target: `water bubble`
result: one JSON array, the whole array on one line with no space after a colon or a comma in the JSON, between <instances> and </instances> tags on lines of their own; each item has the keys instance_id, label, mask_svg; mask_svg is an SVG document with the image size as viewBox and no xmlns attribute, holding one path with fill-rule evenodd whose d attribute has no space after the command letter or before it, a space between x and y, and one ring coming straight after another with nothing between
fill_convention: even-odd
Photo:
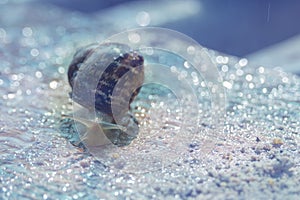
<instances>
[{"instance_id":1,"label":"water bubble","mask_svg":"<svg viewBox=\"0 0 300 200\"><path fill-rule=\"evenodd\" d=\"M104 144L110 144L113 140L109 141L103 136L104 132L102 126L96 125L89 126L87 131L94 130L85 136L93 139L97 145L88 143L84 140L85 145L95 157L105 163L120 170L141 171L157 169L162 165L168 165L174 161L173 156L176 156L176 148L180 145L184 145L183 140L187 139L189 134L193 134L190 130L194 130L194 136L201 133L197 132L200 117L198 115L200 106L202 101L196 98L207 98L207 101L213 101L212 105L213 109L218 108L218 113L207 111L217 115L222 112L223 107L216 105L223 104L224 94L222 97L219 90L224 90L217 72L217 68L205 50L199 45L192 40L175 32L166 29L144 28L126 31L109 38L110 43L104 43L99 45L89 56L90 56L82 65L81 70L88 70L80 75L91 74L93 64L97 63L100 55L108 55L107 51L102 51L105 45L118 44L122 41L127 41L129 49L143 53L144 58L147 62L144 84L150 84L159 85L149 91L146 86L142 86L139 98L135 103L142 103L142 105L132 106L132 108L140 108L133 116L142 119L141 124L149 126L146 132L140 131L138 137L121 149L112 145L104 145L106 147L98 150L97 147L103 147ZM130 156L126 149L134 150L136 142L144 144L140 146L140 154L135 157ZM151 158L151 169L145 168L139 158L147 158ZM166 46L170 38L175 40L173 44L181 44L186 48L178 49L178 45ZM178 143L176 147L171 145L172 140L179 136L182 143ZM74 98L76 91L81 94L84 90L79 90L82 84L78 84L79 88L73 88L72 95ZM194 61L193 51L195 51L196 47L200 49L197 54L198 61ZM123 129L116 120L116 122L113 128L119 130ZM161 156L167 151L171 152L167 159ZM111 60L106 60L108 61L101 66L105 67L110 66ZM95 82L91 87L97 89L98 75ZM111 160L109 152L114 152L115 160ZM148 149L149 156L144 155L142 149ZM156 39L159 38L167 43L158 43ZM187 117L190 113L195 113L194 118ZM141 95L143 91L148 92L153 91L153 93ZM122 91L127 91L122 83ZM88 104L94 107L94 101L91 99L92 104ZM157 113L160 117L159 119L154 117ZM189 133L180 135L180 131ZM101 89L98 93L105 95ZM223 58L223 62L226 62L226 58ZM87 79L81 82L87 83ZM96 97L92 93L91 98ZM121 115L112 114L117 117ZM169 130L175 131L177 133L168 131ZM88 80L92 77L88 75ZM127 134L132 134L130 130ZM177 104L172 103L179 101ZM124 55L123 48L122 55Z\"/></svg>"}]
</instances>

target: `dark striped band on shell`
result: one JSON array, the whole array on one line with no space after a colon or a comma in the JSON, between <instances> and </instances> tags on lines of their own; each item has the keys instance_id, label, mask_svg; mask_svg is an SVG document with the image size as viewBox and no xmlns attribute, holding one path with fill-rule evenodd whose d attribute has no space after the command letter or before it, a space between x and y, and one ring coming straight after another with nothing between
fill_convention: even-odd
<instances>
[{"instance_id":1,"label":"dark striped band on shell","mask_svg":"<svg viewBox=\"0 0 300 200\"><path fill-rule=\"evenodd\" d=\"M69 82L72 88L72 99L83 106L89 108L94 106L96 110L109 115L112 116L113 114L112 106L119 107L124 110L128 109L131 103L139 92L139 88L143 84L144 78L144 60L142 56L135 52L131 51L129 46L123 44L113 43L99 45L93 44L80 49L76 52L68 70L68 76ZM115 87L120 79L123 79L124 86ZM112 99L115 95L117 99ZM94 102L91 101L92 98Z\"/></svg>"}]
</instances>

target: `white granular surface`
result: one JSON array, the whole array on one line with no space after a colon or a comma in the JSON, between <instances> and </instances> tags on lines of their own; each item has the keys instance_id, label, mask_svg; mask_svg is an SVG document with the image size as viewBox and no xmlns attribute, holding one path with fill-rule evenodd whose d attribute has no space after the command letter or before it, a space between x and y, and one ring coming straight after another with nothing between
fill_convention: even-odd
<instances>
[{"instance_id":1,"label":"white granular surface","mask_svg":"<svg viewBox=\"0 0 300 200\"><path fill-rule=\"evenodd\" d=\"M11 2L0 6L0 105L1 109L0 122L0 199L185 199L297 199L300 195L300 78L295 75L273 70L267 70L263 66L253 67L248 66L247 60L220 55L212 51L212 56L219 66L227 96L227 104L225 122L210 126L210 115L204 104L197 130L191 129L195 113L184 113L184 117L177 112L178 102L171 96L165 95L153 97L141 95L135 104L141 107L135 113L141 122L139 137L129 145L121 148L116 152L109 152L106 161L84 152L71 144L75 134L71 126L61 129L62 115L72 111L72 105L68 94L70 90L66 78L67 67L75 50L78 46L102 39L106 36L103 30L105 23L96 18L87 18L76 13L71 13L47 6ZM191 119L191 123L185 123L183 128L181 121L182 117ZM19 14L15 15L11 10L17 10ZM113 31L115 26L111 26L108 32Z\"/></svg>"}]
</instances>

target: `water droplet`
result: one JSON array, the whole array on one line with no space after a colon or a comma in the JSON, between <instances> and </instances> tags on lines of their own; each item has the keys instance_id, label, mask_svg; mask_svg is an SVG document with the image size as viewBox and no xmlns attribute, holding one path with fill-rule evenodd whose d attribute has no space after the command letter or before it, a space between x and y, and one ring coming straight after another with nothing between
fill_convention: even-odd
<instances>
[{"instance_id":1,"label":"water droplet","mask_svg":"<svg viewBox=\"0 0 300 200\"><path fill-rule=\"evenodd\" d=\"M41 79L43 75L42 72L38 71L36 71L35 74L36 77L40 79L40 77Z\"/></svg>"},{"instance_id":2,"label":"water droplet","mask_svg":"<svg viewBox=\"0 0 300 200\"><path fill-rule=\"evenodd\" d=\"M286 77L283 77L282 80L283 83L288 83L289 81L290 80Z\"/></svg>"},{"instance_id":3,"label":"water droplet","mask_svg":"<svg viewBox=\"0 0 300 200\"><path fill-rule=\"evenodd\" d=\"M57 81L52 81L49 83L49 87L52 89L57 89L58 83Z\"/></svg>"},{"instance_id":4,"label":"water droplet","mask_svg":"<svg viewBox=\"0 0 300 200\"><path fill-rule=\"evenodd\" d=\"M243 70L239 69L236 71L236 73L238 76L242 76L244 74Z\"/></svg>"},{"instance_id":5,"label":"water droplet","mask_svg":"<svg viewBox=\"0 0 300 200\"><path fill-rule=\"evenodd\" d=\"M31 50L30 53L31 55L35 57L39 55L39 50L35 48Z\"/></svg>"},{"instance_id":6,"label":"water droplet","mask_svg":"<svg viewBox=\"0 0 300 200\"><path fill-rule=\"evenodd\" d=\"M11 80L15 81L18 80L18 75L16 74L12 74L11 76Z\"/></svg>"},{"instance_id":7,"label":"water droplet","mask_svg":"<svg viewBox=\"0 0 300 200\"><path fill-rule=\"evenodd\" d=\"M187 53L191 55L194 55L195 53L195 47L193 46L189 46L187 49Z\"/></svg>"},{"instance_id":8,"label":"water droplet","mask_svg":"<svg viewBox=\"0 0 300 200\"><path fill-rule=\"evenodd\" d=\"M31 90L27 89L26 92L27 95L31 95Z\"/></svg>"},{"instance_id":9,"label":"water droplet","mask_svg":"<svg viewBox=\"0 0 300 200\"><path fill-rule=\"evenodd\" d=\"M263 88L262 91L265 95L267 92L267 88Z\"/></svg>"},{"instance_id":10,"label":"water droplet","mask_svg":"<svg viewBox=\"0 0 300 200\"><path fill-rule=\"evenodd\" d=\"M13 93L9 93L7 96L8 99L12 99L15 98L16 95Z\"/></svg>"},{"instance_id":11,"label":"water droplet","mask_svg":"<svg viewBox=\"0 0 300 200\"><path fill-rule=\"evenodd\" d=\"M222 56L217 56L216 59L217 64L218 63L222 63L223 59Z\"/></svg>"},{"instance_id":12,"label":"water droplet","mask_svg":"<svg viewBox=\"0 0 300 200\"><path fill-rule=\"evenodd\" d=\"M148 26L150 24L151 18L149 14L150 13L144 12L146 11L143 11L139 12L136 16L136 21L138 25L143 26Z\"/></svg>"},{"instance_id":13,"label":"water droplet","mask_svg":"<svg viewBox=\"0 0 300 200\"><path fill-rule=\"evenodd\" d=\"M265 71L264 67L259 67L258 70L258 72L262 74L262 73L266 72Z\"/></svg>"},{"instance_id":14,"label":"water droplet","mask_svg":"<svg viewBox=\"0 0 300 200\"><path fill-rule=\"evenodd\" d=\"M224 81L223 84L223 86L227 88L228 89L232 89L232 84L230 82L226 81Z\"/></svg>"},{"instance_id":15,"label":"water droplet","mask_svg":"<svg viewBox=\"0 0 300 200\"><path fill-rule=\"evenodd\" d=\"M249 88L252 89L255 87L254 83L249 83Z\"/></svg>"},{"instance_id":16,"label":"water droplet","mask_svg":"<svg viewBox=\"0 0 300 200\"><path fill-rule=\"evenodd\" d=\"M185 61L184 64L185 69L186 68L190 68L191 66L189 62Z\"/></svg>"},{"instance_id":17,"label":"water droplet","mask_svg":"<svg viewBox=\"0 0 300 200\"><path fill-rule=\"evenodd\" d=\"M31 37L33 33L32 29L29 27L24 27L22 31L22 34L26 37Z\"/></svg>"},{"instance_id":18,"label":"water droplet","mask_svg":"<svg viewBox=\"0 0 300 200\"><path fill-rule=\"evenodd\" d=\"M248 64L248 60L246 58L242 58L239 62L239 65L242 67L246 66Z\"/></svg>"},{"instance_id":19,"label":"water droplet","mask_svg":"<svg viewBox=\"0 0 300 200\"><path fill-rule=\"evenodd\" d=\"M228 66L226 65L222 65L222 68L221 68L223 72L227 72L228 70Z\"/></svg>"},{"instance_id":20,"label":"water droplet","mask_svg":"<svg viewBox=\"0 0 300 200\"><path fill-rule=\"evenodd\" d=\"M130 33L128 36L129 41L133 43L139 43L140 41L140 35L136 33Z\"/></svg>"},{"instance_id":21,"label":"water droplet","mask_svg":"<svg viewBox=\"0 0 300 200\"><path fill-rule=\"evenodd\" d=\"M59 66L58 71L60 74L64 74L65 73L65 69L62 67L60 67Z\"/></svg>"},{"instance_id":22,"label":"water droplet","mask_svg":"<svg viewBox=\"0 0 300 200\"><path fill-rule=\"evenodd\" d=\"M177 70L176 66L171 66L171 68L170 68L172 73L178 72L177 71Z\"/></svg>"},{"instance_id":23,"label":"water droplet","mask_svg":"<svg viewBox=\"0 0 300 200\"><path fill-rule=\"evenodd\" d=\"M245 77L248 82L252 81L253 80L253 76L251 74L247 74L246 77Z\"/></svg>"},{"instance_id":24,"label":"water droplet","mask_svg":"<svg viewBox=\"0 0 300 200\"><path fill-rule=\"evenodd\" d=\"M153 48L151 47L141 46L140 48L140 52L148 55L152 55L154 52Z\"/></svg>"}]
</instances>

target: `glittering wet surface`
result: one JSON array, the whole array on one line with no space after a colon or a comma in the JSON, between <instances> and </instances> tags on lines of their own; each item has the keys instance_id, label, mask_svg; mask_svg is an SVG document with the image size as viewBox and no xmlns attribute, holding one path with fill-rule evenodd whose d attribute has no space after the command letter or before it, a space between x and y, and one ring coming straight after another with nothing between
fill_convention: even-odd
<instances>
[{"instance_id":1,"label":"glittering wet surface","mask_svg":"<svg viewBox=\"0 0 300 200\"><path fill-rule=\"evenodd\" d=\"M211 54L220 68L220 72L224 79L223 84L227 92L227 113L225 123L214 126L209 125L209 113L199 113L205 120L200 123L198 133L186 129L186 134L182 134L180 116L176 110L178 104L171 95L152 96L147 98L142 96L135 102L137 119L142 120L140 137L131 144L122 149L123 155L117 152L111 153L109 162L104 163L71 144L68 129L64 132L59 131L62 115L72 111L72 105L68 94L70 90L66 78L66 71L72 55L77 47L106 37L98 20L43 6L24 4L7 4L0 7L0 69L0 105L1 109L0 122L0 192L1 198L8 199L22 198L54 199L103 198L110 199L114 198L123 199L127 197L135 199L172 198L190 198L219 199L240 197L247 198L255 196L259 198L295 198L300 195L300 157L300 81L299 77L279 71L272 71L259 67L249 67L246 60ZM12 17L10 11L13 8L24 14ZM190 112L191 119L195 116ZM35 12L26 12L30 9Z\"/></svg>"}]
</instances>

